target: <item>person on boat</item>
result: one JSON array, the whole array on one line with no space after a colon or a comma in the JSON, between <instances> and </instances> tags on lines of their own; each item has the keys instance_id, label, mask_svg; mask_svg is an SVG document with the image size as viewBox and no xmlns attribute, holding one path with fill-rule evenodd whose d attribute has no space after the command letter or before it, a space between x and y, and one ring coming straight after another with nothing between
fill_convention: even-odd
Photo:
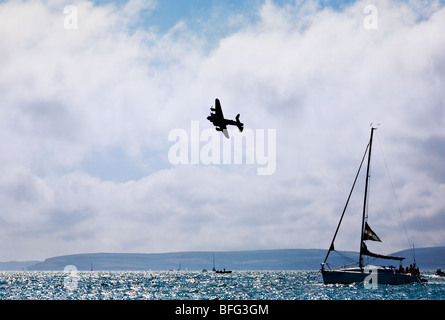
<instances>
[{"instance_id":1,"label":"person on boat","mask_svg":"<svg viewBox=\"0 0 445 320\"><path fill-rule=\"evenodd\" d=\"M416 266L411 264L409 269L409 273L413 275L417 275L419 274L419 270L420 269L416 268Z\"/></svg>"}]
</instances>

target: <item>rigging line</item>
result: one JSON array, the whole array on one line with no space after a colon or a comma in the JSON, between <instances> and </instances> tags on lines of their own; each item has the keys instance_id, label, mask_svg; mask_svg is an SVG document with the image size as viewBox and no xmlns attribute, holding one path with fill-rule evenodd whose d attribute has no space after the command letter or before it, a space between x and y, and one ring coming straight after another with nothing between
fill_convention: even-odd
<instances>
[{"instance_id":1,"label":"rigging line","mask_svg":"<svg viewBox=\"0 0 445 320\"><path fill-rule=\"evenodd\" d=\"M349 194L345 205L339 222L327 254L323 263L326 263L327 260L331 251L334 250L334 243L342 221L346 210L350 199L352 194L358 177L362 167L365 158L368 151L370 145L368 144L363 155L360 165L355 178Z\"/></svg>"},{"instance_id":2,"label":"rigging line","mask_svg":"<svg viewBox=\"0 0 445 320\"><path fill-rule=\"evenodd\" d=\"M388 165L384 154L383 147L380 141L378 134L377 135L377 139L379 140L379 144L380 150L382 154L386 169L392 188L394 197L396 202L400 217L401 217L402 223L405 233L410 249L412 249L412 253L414 260L414 252L411 245L406 227L402 214L398 200L395 190L394 183L393 185L392 179L390 174Z\"/></svg>"},{"instance_id":3,"label":"rigging line","mask_svg":"<svg viewBox=\"0 0 445 320\"><path fill-rule=\"evenodd\" d=\"M336 250L333 251L335 252L340 256L350 263L355 263L356 261L352 258L347 256L347 255L340 252Z\"/></svg>"}]
</instances>

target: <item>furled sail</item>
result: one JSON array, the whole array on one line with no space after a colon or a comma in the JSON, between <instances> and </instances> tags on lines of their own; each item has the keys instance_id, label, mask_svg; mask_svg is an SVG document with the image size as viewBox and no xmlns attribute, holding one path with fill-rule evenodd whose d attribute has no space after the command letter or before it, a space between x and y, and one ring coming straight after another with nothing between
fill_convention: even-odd
<instances>
[{"instance_id":1,"label":"furled sail","mask_svg":"<svg viewBox=\"0 0 445 320\"><path fill-rule=\"evenodd\" d=\"M377 258L384 259L394 260L398 260L400 261L406 259L403 257L387 256L373 253L368 250L365 243L363 241L362 243L361 254Z\"/></svg>"}]
</instances>

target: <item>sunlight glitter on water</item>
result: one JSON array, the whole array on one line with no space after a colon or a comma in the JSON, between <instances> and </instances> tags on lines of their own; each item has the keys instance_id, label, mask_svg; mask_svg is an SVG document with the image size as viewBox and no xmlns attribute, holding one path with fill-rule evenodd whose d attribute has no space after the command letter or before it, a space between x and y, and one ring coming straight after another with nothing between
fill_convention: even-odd
<instances>
[{"instance_id":1,"label":"sunlight glitter on water","mask_svg":"<svg viewBox=\"0 0 445 320\"><path fill-rule=\"evenodd\" d=\"M419 283L398 286L382 285L373 290L364 288L363 284L343 285L323 285L319 271L242 271L229 274L216 274L212 272L111 272L105 271L79 272L71 279L66 279L70 276L63 272L24 272L0 272L0 299L29 299L54 300L59 299L104 300L203 300L353 300L357 299L414 300L426 299L433 300L440 300L445 299L445 278L435 276L433 272L425 274L429 283Z\"/></svg>"}]
</instances>

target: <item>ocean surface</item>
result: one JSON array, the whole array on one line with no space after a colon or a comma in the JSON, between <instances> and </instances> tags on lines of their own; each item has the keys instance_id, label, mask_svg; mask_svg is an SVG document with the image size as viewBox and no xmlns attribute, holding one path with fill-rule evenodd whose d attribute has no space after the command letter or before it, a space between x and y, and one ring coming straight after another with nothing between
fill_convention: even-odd
<instances>
[{"instance_id":1,"label":"ocean surface","mask_svg":"<svg viewBox=\"0 0 445 320\"><path fill-rule=\"evenodd\" d=\"M218 274L211 272L163 271L158 272L144 271L127 272L123 271L78 271L74 268L63 271L8 271L0 272L0 299L41 300L174 300L319 300L445 300L445 277L436 276L433 271L421 274L429 283L418 283L398 286L380 285L375 289L365 288L363 284L343 285L323 285L320 272L315 271L235 271L230 274Z\"/></svg>"}]
</instances>

